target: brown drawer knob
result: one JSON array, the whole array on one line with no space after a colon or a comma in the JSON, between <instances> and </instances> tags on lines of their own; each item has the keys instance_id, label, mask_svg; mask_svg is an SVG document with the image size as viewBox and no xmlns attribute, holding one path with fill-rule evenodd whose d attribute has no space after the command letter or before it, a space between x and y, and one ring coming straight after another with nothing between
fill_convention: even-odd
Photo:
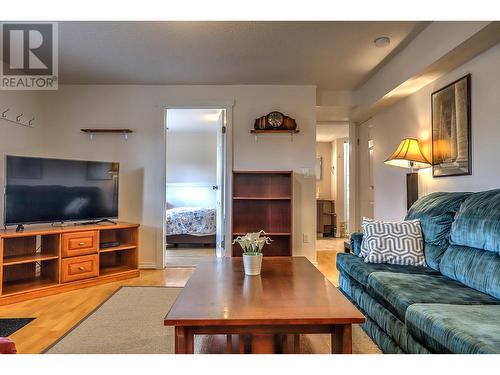
<instances>
[{"instance_id":1,"label":"brown drawer knob","mask_svg":"<svg viewBox=\"0 0 500 375\"><path fill-rule=\"evenodd\" d=\"M85 246L86 243L85 242L81 242L80 241L79 246Z\"/></svg>"},{"instance_id":2,"label":"brown drawer knob","mask_svg":"<svg viewBox=\"0 0 500 375\"><path fill-rule=\"evenodd\" d=\"M78 270L83 271L85 268L83 266L79 266L78 269Z\"/></svg>"}]
</instances>

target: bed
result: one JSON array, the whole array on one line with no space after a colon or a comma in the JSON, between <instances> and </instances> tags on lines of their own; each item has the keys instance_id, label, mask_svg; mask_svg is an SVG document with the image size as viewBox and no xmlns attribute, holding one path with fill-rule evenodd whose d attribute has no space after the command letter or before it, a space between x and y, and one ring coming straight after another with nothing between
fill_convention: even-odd
<instances>
[{"instance_id":1,"label":"bed","mask_svg":"<svg viewBox=\"0 0 500 375\"><path fill-rule=\"evenodd\" d=\"M216 240L216 212L215 208L196 207L178 207L166 210L166 238L167 246L173 246L177 247L180 244L193 244L209 246L215 246Z\"/></svg>"}]
</instances>

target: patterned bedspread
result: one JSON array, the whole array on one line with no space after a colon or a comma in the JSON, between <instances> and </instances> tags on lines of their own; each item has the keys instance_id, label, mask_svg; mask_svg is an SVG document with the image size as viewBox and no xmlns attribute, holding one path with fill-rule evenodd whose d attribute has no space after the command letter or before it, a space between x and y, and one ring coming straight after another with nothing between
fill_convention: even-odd
<instances>
[{"instance_id":1,"label":"patterned bedspread","mask_svg":"<svg viewBox=\"0 0 500 375\"><path fill-rule=\"evenodd\" d=\"M202 236L207 235L212 235L216 233L216 212L215 208L187 207L178 207L180 208L166 209L166 223L167 235L185 234Z\"/></svg>"}]
</instances>

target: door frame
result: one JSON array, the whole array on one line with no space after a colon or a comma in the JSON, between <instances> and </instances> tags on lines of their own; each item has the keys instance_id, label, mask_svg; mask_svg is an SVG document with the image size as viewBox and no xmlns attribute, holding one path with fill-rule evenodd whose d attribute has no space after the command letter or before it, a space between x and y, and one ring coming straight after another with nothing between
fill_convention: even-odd
<instances>
[{"instance_id":1,"label":"door frame","mask_svg":"<svg viewBox=\"0 0 500 375\"><path fill-rule=\"evenodd\" d=\"M162 203L160 206L162 210L161 214L162 220L161 234L157 238L157 248L161 250L157 255L157 264L158 268L165 268L166 264L166 238L165 234L166 218L165 214L166 206L166 169L167 165L166 161L167 121L167 110L172 109L221 109L225 110L226 116L226 125L224 156L224 174L223 178L224 184L224 209L225 215L223 229L225 244L224 242L223 256L231 256L230 248L232 213L232 181L233 159L233 115L234 99L227 101L187 101L180 103L171 103L162 105L163 117L162 125L163 129L162 166Z\"/></svg>"}]
</instances>

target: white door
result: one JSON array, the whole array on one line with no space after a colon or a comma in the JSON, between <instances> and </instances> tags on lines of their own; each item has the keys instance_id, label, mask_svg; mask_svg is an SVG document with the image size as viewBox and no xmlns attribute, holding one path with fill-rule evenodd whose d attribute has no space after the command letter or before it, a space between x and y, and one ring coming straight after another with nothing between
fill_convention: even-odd
<instances>
[{"instance_id":1,"label":"white door","mask_svg":"<svg viewBox=\"0 0 500 375\"><path fill-rule=\"evenodd\" d=\"M224 195L225 197L224 188L225 167L224 160L225 141L226 125L226 110L221 110L217 123L217 179L216 177L217 184L213 187L216 192L216 256L221 257L225 256L225 224Z\"/></svg>"}]
</instances>

